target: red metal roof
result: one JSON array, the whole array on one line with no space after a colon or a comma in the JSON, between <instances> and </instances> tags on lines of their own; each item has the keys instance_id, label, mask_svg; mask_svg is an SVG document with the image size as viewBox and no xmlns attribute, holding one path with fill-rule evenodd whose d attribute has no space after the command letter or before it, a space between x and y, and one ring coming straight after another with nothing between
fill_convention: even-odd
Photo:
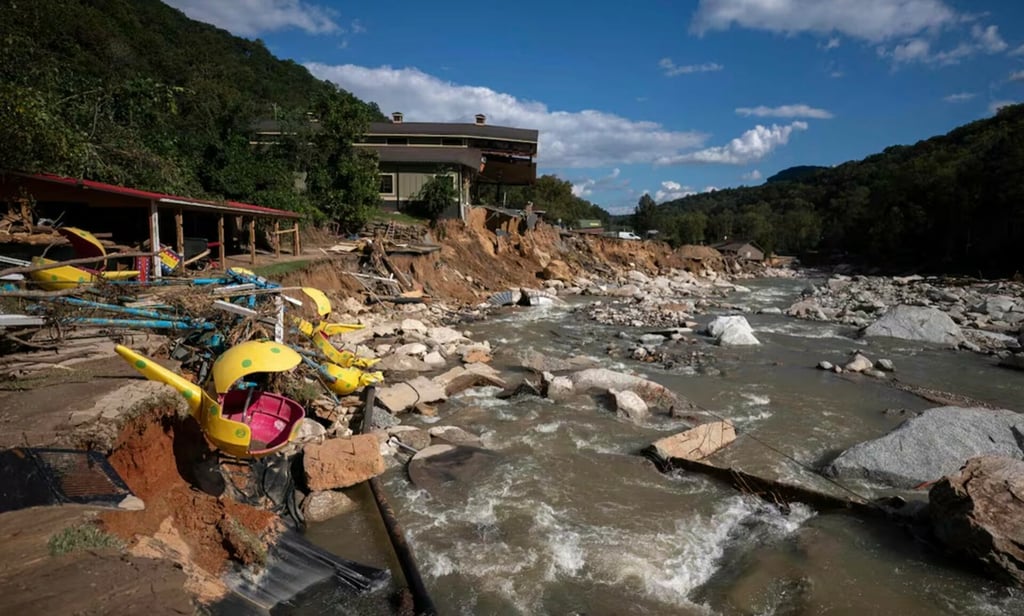
<instances>
[{"instance_id":1,"label":"red metal roof","mask_svg":"<svg viewBox=\"0 0 1024 616\"><path fill-rule=\"evenodd\" d=\"M253 215L266 217L300 219L302 214L278 209L232 201L219 202L153 192L94 181L43 173L35 174L18 174L26 178L89 190L104 192L148 201L156 201L158 205L183 207L200 210L211 210L244 215Z\"/></svg>"}]
</instances>

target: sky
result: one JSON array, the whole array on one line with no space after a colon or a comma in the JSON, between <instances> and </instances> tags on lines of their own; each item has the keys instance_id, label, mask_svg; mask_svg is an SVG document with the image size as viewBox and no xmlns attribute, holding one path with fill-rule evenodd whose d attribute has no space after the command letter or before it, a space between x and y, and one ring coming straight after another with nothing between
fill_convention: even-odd
<instances>
[{"instance_id":1,"label":"sky","mask_svg":"<svg viewBox=\"0 0 1024 616\"><path fill-rule=\"evenodd\" d=\"M782 169L797 165L834 165L861 158L895 144L909 144L993 114L1000 105L1024 101L1024 2L1011 0L639 0L626 4L604 0L521 0L507 3L313 0L164 0L192 18L211 23L242 37L262 40L276 56L297 61L316 75L378 105L385 114L401 110L406 121L471 122L474 114L485 113L489 124L540 130L538 169L572 182L574 193L616 213L630 213L645 191L661 202L698 192L759 183Z\"/></svg>"}]
</instances>

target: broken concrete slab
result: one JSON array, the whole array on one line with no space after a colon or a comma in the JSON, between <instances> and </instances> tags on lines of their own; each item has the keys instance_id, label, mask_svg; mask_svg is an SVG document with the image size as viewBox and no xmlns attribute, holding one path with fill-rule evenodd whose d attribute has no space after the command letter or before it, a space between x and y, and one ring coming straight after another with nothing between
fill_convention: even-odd
<instances>
[{"instance_id":1,"label":"broken concrete slab","mask_svg":"<svg viewBox=\"0 0 1024 616\"><path fill-rule=\"evenodd\" d=\"M377 401L388 410L394 413L404 412L421 403L427 404L447 400L447 395L443 386L425 377L417 377L412 380L392 385L381 390L377 394Z\"/></svg>"},{"instance_id":2,"label":"broken concrete slab","mask_svg":"<svg viewBox=\"0 0 1024 616\"><path fill-rule=\"evenodd\" d=\"M331 439L321 444L310 444L303 451L303 466L309 488L315 491L336 489L352 486L384 472L385 466L377 437L373 435L359 435L350 437Z\"/></svg>"},{"instance_id":3,"label":"broken concrete slab","mask_svg":"<svg viewBox=\"0 0 1024 616\"><path fill-rule=\"evenodd\" d=\"M660 439L651 444L658 456L665 460L675 458L694 461L701 460L705 458L731 443L736 439L736 431L731 421L717 421L699 425L693 428L677 434Z\"/></svg>"}]
</instances>

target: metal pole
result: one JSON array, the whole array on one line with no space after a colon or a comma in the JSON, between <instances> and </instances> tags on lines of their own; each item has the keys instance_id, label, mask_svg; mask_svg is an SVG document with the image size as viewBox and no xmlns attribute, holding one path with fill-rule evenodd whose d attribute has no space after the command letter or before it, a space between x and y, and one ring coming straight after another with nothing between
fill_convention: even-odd
<instances>
[{"instance_id":1,"label":"metal pole","mask_svg":"<svg viewBox=\"0 0 1024 616\"><path fill-rule=\"evenodd\" d=\"M412 548L408 544L394 511L388 502L382 485L376 476L367 480L370 487L404 577L413 596L414 605L417 616L435 616L437 611L422 581ZM376 388L371 386L366 388L366 398L361 433L365 434L372 416L376 393Z\"/></svg>"},{"instance_id":2,"label":"metal pole","mask_svg":"<svg viewBox=\"0 0 1024 616\"><path fill-rule=\"evenodd\" d=\"M152 261L153 272L152 275L154 279L158 279L162 277L161 262L159 256L161 250L158 213L158 206L156 200L150 200L150 216L149 225L151 250L155 255Z\"/></svg>"},{"instance_id":3,"label":"metal pole","mask_svg":"<svg viewBox=\"0 0 1024 616\"><path fill-rule=\"evenodd\" d=\"M220 214L218 221L218 253L221 270L227 272L225 237L224 215Z\"/></svg>"}]
</instances>

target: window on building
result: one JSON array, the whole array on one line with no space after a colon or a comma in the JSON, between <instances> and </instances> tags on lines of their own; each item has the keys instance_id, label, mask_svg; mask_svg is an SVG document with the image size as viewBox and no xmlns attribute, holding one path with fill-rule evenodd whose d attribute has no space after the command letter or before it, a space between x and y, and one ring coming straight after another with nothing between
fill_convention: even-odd
<instances>
[{"instance_id":1,"label":"window on building","mask_svg":"<svg viewBox=\"0 0 1024 616\"><path fill-rule=\"evenodd\" d=\"M380 194L393 195L395 194L395 178L394 174L380 174L379 178L380 180L380 187L379 192Z\"/></svg>"},{"instance_id":2,"label":"window on building","mask_svg":"<svg viewBox=\"0 0 1024 616\"><path fill-rule=\"evenodd\" d=\"M409 139L406 137L387 137L387 145L409 145Z\"/></svg>"},{"instance_id":3,"label":"window on building","mask_svg":"<svg viewBox=\"0 0 1024 616\"><path fill-rule=\"evenodd\" d=\"M459 138L443 138L441 141L443 146L464 146L465 144L464 140Z\"/></svg>"}]
</instances>

